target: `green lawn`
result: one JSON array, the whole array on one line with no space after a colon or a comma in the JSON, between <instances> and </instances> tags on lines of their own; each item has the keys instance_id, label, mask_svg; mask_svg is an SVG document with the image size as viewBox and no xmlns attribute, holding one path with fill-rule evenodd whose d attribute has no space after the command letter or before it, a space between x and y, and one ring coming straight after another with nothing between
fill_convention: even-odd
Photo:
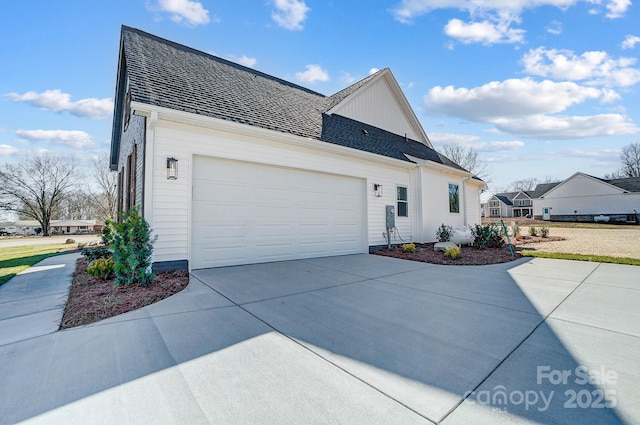
<instances>
[{"instance_id":1,"label":"green lawn","mask_svg":"<svg viewBox=\"0 0 640 425\"><path fill-rule=\"evenodd\" d=\"M543 258L562 259L608 263L634 265L640 266L640 259L635 258L615 257L592 255L575 254L567 253L545 252L527 250L520 251L524 257L525 256Z\"/></svg>"},{"instance_id":2,"label":"green lawn","mask_svg":"<svg viewBox=\"0 0 640 425\"><path fill-rule=\"evenodd\" d=\"M3 248L0 252L0 286L17 274L48 257L57 255L59 249L70 246L63 243L59 244L35 245Z\"/></svg>"}]
</instances>

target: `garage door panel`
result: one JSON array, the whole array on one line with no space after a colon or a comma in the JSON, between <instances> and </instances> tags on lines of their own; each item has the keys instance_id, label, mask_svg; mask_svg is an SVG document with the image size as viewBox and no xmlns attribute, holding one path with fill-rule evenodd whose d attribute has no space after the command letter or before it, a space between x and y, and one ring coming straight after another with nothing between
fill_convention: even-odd
<instances>
[{"instance_id":1,"label":"garage door panel","mask_svg":"<svg viewBox=\"0 0 640 425\"><path fill-rule=\"evenodd\" d=\"M193 268L200 268L363 252L366 248L365 237L366 232L365 219L364 181L360 179L235 161L198 157L194 161L193 179L192 244L191 262Z\"/></svg>"}]
</instances>

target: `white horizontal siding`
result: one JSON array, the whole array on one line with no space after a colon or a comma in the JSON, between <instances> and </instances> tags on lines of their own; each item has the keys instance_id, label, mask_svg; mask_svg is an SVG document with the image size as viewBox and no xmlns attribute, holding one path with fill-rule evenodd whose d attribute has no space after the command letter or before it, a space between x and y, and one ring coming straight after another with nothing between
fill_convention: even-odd
<instances>
[{"instance_id":1,"label":"white horizontal siding","mask_svg":"<svg viewBox=\"0 0 640 425\"><path fill-rule=\"evenodd\" d=\"M153 176L153 204L152 227L157 238L154 253L154 261L170 261L190 258L190 236L185 239L175 239L169 236L178 234L191 235L191 162L194 155L261 163L355 177L365 179L367 187L366 191L367 229L368 245L382 245L386 243L383 234L385 227L385 205L396 205L396 185L410 186L409 170L359 159L348 158L338 155L240 135L163 121L158 121L154 131L155 153ZM412 221L417 217L399 218L396 223L400 234L406 240L412 240ZM178 161L178 180L166 179L166 157L175 157ZM373 183L383 184L384 197L376 198L373 192ZM310 146L323 142L309 140ZM409 202L417 202L410 198Z\"/></svg>"}]
</instances>

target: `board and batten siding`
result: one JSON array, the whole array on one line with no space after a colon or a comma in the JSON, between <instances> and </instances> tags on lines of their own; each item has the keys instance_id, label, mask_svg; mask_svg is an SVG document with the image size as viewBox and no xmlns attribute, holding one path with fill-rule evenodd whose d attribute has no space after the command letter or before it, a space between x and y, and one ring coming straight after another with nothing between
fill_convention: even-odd
<instances>
[{"instance_id":1,"label":"board and batten siding","mask_svg":"<svg viewBox=\"0 0 640 425\"><path fill-rule=\"evenodd\" d=\"M366 213L368 245L386 245L383 234L385 229L385 205L396 205L396 185L410 187L410 168L403 165L398 167L311 149L312 145L319 142L309 139L310 148L266 140L260 138L166 121L159 120L154 124L153 199L153 212L146 215L157 237L154 247L154 262L182 260L190 258L190 250L192 190L192 163L194 156L202 156L258 163L360 178L366 180ZM396 219L397 230L405 240L413 239L411 221L414 217ZM178 180L168 180L166 176L166 157L175 157L178 161ZM373 183L383 185L383 197L376 198L373 191Z\"/></svg>"},{"instance_id":2,"label":"board and batten siding","mask_svg":"<svg viewBox=\"0 0 640 425\"><path fill-rule=\"evenodd\" d=\"M407 118L403 113L403 109L396 99L393 95L391 89L383 77L363 91L352 98L339 108L339 114L358 121L373 125L399 135L405 135L414 140L421 140L424 138L417 133Z\"/></svg>"},{"instance_id":3,"label":"board and batten siding","mask_svg":"<svg viewBox=\"0 0 640 425\"><path fill-rule=\"evenodd\" d=\"M467 200L464 199L463 185L465 184L462 178L454 174L445 174L434 170L423 168L421 178L422 189L423 233L423 237L426 242L433 242L437 240L436 235L436 230L442 223L454 227L465 227L464 216L464 207L463 203L467 201L467 207L473 202L467 198L477 198L478 195L474 195L468 186L466 191ZM449 184L457 184L459 188L460 212L456 213L449 212ZM479 216L479 202L475 207L478 211L473 214Z\"/></svg>"}]
</instances>

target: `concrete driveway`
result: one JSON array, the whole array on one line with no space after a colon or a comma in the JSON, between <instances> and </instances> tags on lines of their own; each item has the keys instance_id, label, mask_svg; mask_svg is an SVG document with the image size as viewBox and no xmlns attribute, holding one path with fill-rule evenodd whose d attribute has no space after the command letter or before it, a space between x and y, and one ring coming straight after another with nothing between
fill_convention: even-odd
<instances>
[{"instance_id":1,"label":"concrete driveway","mask_svg":"<svg viewBox=\"0 0 640 425\"><path fill-rule=\"evenodd\" d=\"M440 266L369 255L356 255L194 271L190 285L182 293L146 308L91 325L0 346L0 422L59 423L408 423L426 424L569 423L640 424L640 275L638 267L544 259L520 260L509 264L477 267Z\"/></svg>"}]
</instances>

